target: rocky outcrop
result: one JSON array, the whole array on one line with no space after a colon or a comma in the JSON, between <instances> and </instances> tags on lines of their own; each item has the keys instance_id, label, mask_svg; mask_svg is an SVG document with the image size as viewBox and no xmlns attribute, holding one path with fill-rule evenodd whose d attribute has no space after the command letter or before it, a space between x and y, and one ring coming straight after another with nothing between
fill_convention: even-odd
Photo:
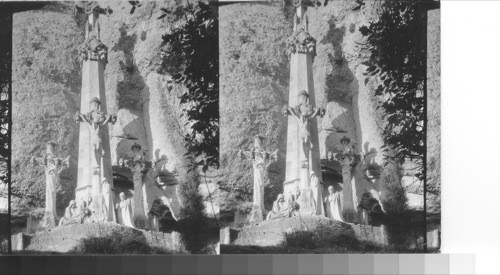
<instances>
[{"instance_id":1,"label":"rocky outcrop","mask_svg":"<svg viewBox=\"0 0 500 275\"><path fill-rule=\"evenodd\" d=\"M428 118L427 131L427 177L428 185L430 190L428 198L428 211L432 213L441 213L441 133L441 80L440 76L441 71L440 60L441 53L440 48L441 43L440 36L440 9L428 11L428 35L427 52L428 56L427 61L427 93L428 107L427 112Z\"/></svg>"},{"instance_id":2,"label":"rocky outcrop","mask_svg":"<svg viewBox=\"0 0 500 275\"><path fill-rule=\"evenodd\" d=\"M352 236L359 240L370 242L384 246L388 244L384 228L366 225L357 225L344 223L324 217L316 216L305 216L303 217L295 217L276 220L265 221L257 225L250 227L245 227L241 229L234 229L224 228L224 235L226 243L229 240L231 244L247 246L249 245L268 246L276 246L281 244L285 233L289 233L297 231L309 231L313 232L319 227L328 228L331 233L336 236ZM227 236L229 232L230 236Z\"/></svg>"},{"instance_id":3,"label":"rocky outcrop","mask_svg":"<svg viewBox=\"0 0 500 275\"><path fill-rule=\"evenodd\" d=\"M81 224L68 227L58 227L50 231L43 232L39 232L29 238L29 241L25 241L25 251L50 252L58 252L62 253L71 252L77 252L81 250L81 240L90 237L104 237L113 234L120 234L125 235L129 234L143 236L146 243L151 246L163 248L169 250L178 249L180 246L178 242L178 234L168 234L160 232L148 232L131 228L113 223L92 223L88 224Z\"/></svg>"},{"instance_id":4,"label":"rocky outcrop","mask_svg":"<svg viewBox=\"0 0 500 275\"><path fill-rule=\"evenodd\" d=\"M81 69L78 60L77 48L84 39L84 33L72 16L71 7L61 4L47 5L40 10L17 13L13 17L12 104L12 165L13 215L26 215L33 212L33 208L42 207L45 195L45 178L43 168L32 166L29 162L31 155L41 155L45 148L45 144L50 141L57 144L56 154L63 156L70 155L70 168L62 172L57 197L58 207L61 211L73 196L76 183L78 142L78 126L73 120L73 115L79 108L79 96L81 85Z\"/></svg>"},{"instance_id":5,"label":"rocky outcrop","mask_svg":"<svg viewBox=\"0 0 500 275\"><path fill-rule=\"evenodd\" d=\"M289 78L289 59L285 52L285 43L292 30L291 20L286 18L277 5L267 4L234 4L219 7L220 73L220 150L221 172L223 176L221 181L219 198L222 216L224 212L231 211L241 202L251 200L252 195L253 177L252 164L238 158L238 149L245 149L251 144L255 135L260 135L266 138L262 143L263 147L272 151L280 149L279 160L270 166L269 173L270 183L265 189L265 200L268 205L275 198L283 183L285 170L286 118L281 115L281 110L286 101Z\"/></svg>"}]
</instances>

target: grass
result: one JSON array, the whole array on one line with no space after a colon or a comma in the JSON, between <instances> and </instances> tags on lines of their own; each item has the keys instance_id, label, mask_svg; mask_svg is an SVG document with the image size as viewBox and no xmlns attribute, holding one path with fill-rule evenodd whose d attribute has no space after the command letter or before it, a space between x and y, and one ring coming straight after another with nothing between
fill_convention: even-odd
<instances>
[{"instance_id":1,"label":"grass","mask_svg":"<svg viewBox=\"0 0 500 275\"><path fill-rule=\"evenodd\" d=\"M145 237L138 232L121 232L113 231L113 232L104 236L99 236L89 237L82 240L81 253L86 254L171 254L171 252L159 247L152 246L148 244Z\"/></svg>"}]
</instances>

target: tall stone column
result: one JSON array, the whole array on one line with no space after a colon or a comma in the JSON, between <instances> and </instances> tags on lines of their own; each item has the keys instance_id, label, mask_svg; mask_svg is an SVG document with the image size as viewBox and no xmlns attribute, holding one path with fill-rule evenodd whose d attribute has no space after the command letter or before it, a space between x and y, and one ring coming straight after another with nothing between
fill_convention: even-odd
<instances>
[{"instance_id":1,"label":"tall stone column","mask_svg":"<svg viewBox=\"0 0 500 275\"><path fill-rule=\"evenodd\" d=\"M144 155L141 151L141 147L139 144L135 143L131 148L134 154L134 158L128 161L127 165L131 170L133 174L134 190L134 195L133 199L134 203L133 214L133 219L134 223L138 228L143 229L150 229L150 225L148 212L149 210L146 204L146 195L147 197L146 184L147 179L145 176L151 168L152 164L150 161L146 161Z\"/></svg>"},{"instance_id":2,"label":"tall stone column","mask_svg":"<svg viewBox=\"0 0 500 275\"><path fill-rule=\"evenodd\" d=\"M38 157L34 156L30 159L33 164L42 166L45 170L46 181L45 204L45 212L41 222L38 229L51 229L57 226L56 195L56 187L59 180L59 176L61 171L69 166L69 156L63 159L58 157L54 154L54 147L52 143L47 143L45 155Z\"/></svg>"},{"instance_id":3,"label":"tall stone column","mask_svg":"<svg viewBox=\"0 0 500 275\"><path fill-rule=\"evenodd\" d=\"M284 194L293 193L297 186L300 190L299 202L301 214L320 214L324 212L320 209L316 209L315 205L313 192L310 185L310 178L313 173L318 177L320 183L322 180L321 165L320 161L318 132L316 116L324 114L324 109L316 113L312 65L316 51L316 41L308 32L308 21L306 12L309 1L303 0L296 3L296 12L294 16L294 32L287 41L287 50L290 55L290 73L289 106L286 114L293 114L288 117L287 132L286 171L284 186ZM306 127L308 138L306 143L304 138L305 132ZM304 102L303 96L307 97Z\"/></svg>"},{"instance_id":4,"label":"tall stone column","mask_svg":"<svg viewBox=\"0 0 500 275\"><path fill-rule=\"evenodd\" d=\"M84 7L88 17L85 29L85 40L79 48L80 59L83 63L82 68L81 113L77 114L76 119L81 122L86 122L80 124L77 187L75 191L76 201L91 195L95 204L100 208L107 204L112 205L113 194L105 194L110 198L103 198L102 185L104 179L112 187L113 183L109 137L108 123L114 123L117 117L106 115L107 104L105 92L104 71L107 60L107 48L100 40L100 32L99 15L112 13L110 9L102 9L96 2L91 2ZM115 212L109 209L103 220L110 221L116 221Z\"/></svg>"},{"instance_id":5,"label":"tall stone column","mask_svg":"<svg viewBox=\"0 0 500 275\"><path fill-rule=\"evenodd\" d=\"M272 162L276 161L277 155L277 150L271 153L266 151L262 148L261 141L259 137L254 137L254 148L248 151L240 151L240 157L248 159L252 161L254 173L253 196L252 208L249 220L253 223L262 222L264 219L264 188L266 184L267 173L267 169Z\"/></svg>"}]
</instances>

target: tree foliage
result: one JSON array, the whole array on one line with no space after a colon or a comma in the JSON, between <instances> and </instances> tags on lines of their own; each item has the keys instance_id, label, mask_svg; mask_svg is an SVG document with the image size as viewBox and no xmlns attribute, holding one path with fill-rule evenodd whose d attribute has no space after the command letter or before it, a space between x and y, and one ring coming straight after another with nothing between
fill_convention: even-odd
<instances>
[{"instance_id":1,"label":"tree foliage","mask_svg":"<svg viewBox=\"0 0 500 275\"><path fill-rule=\"evenodd\" d=\"M218 98L219 92L218 31L217 7L200 2L196 5L190 5L178 6L175 10L162 9L163 14L159 19L169 15L181 18L180 24L176 24L162 36L165 53L164 62L164 69L173 75L174 82L184 85L187 89L180 97L180 102L185 105L184 112L188 119L188 124L191 130L185 137L189 154L196 160L198 165L203 165L204 172L210 167L219 168L219 113Z\"/></svg>"},{"instance_id":2,"label":"tree foliage","mask_svg":"<svg viewBox=\"0 0 500 275\"><path fill-rule=\"evenodd\" d=\"M188 252L195 254L204 253L208 244L209 226L202 195L198 192L198 185L199 177L194 178L180 186L181 197L184 198L184 204L180 212L180 219L177 224L178 229L181 234L181 241Z\"/></svg>"},{"instance_id":3,"label":"tree foliage","mask_svg":"<svg viewBox=\"0 0 500 275\"><path fill-rule=\"evenodd\" d=\"M406 0L402 1L388 0L382 6L382 10L379 20L368 25L360 27L360 32L367 37L367 46L370 53L369 61L364 64L368 66L367 74L378 79L380 83L374 92L380 99L379 108L383 111L385 123L383 127L385 150L388 160L395 160L399 163L409 160L415 162L418 166L417 177L423 181L423 160L425 148L424 143L425 139L424 122L426 109L425 104L424 84L426 77L425 35L426 25L424 20L425 10L421 8L419 1L412 1Z\"/></svg>"}]
</instances>

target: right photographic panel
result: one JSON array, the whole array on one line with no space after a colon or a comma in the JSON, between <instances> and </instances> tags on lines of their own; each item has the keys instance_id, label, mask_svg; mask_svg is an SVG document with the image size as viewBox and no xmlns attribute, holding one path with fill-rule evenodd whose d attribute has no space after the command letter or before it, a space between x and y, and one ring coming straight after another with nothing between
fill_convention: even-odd
<instances>
[{"instance_id":1,"label":"right photographic panel","mask_svg":"<svg viewBox=\"0 0 500 275\"><path fill-rule=\"evenodd\" d=\"M280 1L219 4L220 95L220 147L221 179L219 189L221 228L221 254L402 253L439 252L441 223L440 188L440 4L434 1L347 0L329 1L284 0Z\"/></svg>"}]
</instances>

